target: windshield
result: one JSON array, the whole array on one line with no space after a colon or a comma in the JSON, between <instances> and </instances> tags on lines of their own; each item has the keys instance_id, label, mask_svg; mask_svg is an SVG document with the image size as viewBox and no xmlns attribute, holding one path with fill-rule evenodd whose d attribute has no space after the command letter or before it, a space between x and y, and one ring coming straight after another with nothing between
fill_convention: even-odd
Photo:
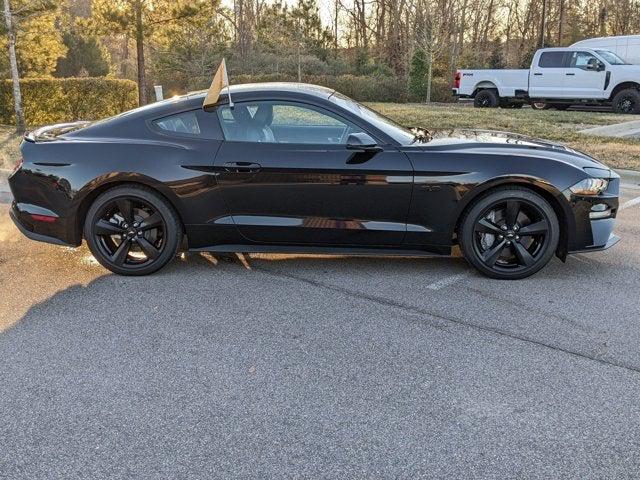
<instances>
[{"instance_id":1,"label":"windshield","mask_svg":"<svg viewBox=\"0 0 640 480\"><path fill-rule=\"evenodd\" d=\"M415 135L408 129L400 125L383 115L335 91L329 98L338 105L357 115L370 123L390 136L399 143L403 145L412 143L415 139Z\"/></svg>"},{"instance_id":2,"label":"windshield","mask_svg":"<svg viewBox=\"0 0 640 480\"><path fill-rule=\"evenodd\" d=\"M603 50L596 50L596 52L606 60L609 64L614 65L623 65L627 64L627 63L614 53L609 51Z\"/></svg>"}]
</instances>

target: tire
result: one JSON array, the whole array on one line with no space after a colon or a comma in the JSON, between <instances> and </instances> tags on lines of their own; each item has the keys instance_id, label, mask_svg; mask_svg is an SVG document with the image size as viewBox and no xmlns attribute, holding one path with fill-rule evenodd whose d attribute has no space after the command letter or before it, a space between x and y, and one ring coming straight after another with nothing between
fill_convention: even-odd
<instances>
[{"instance_id":1,"label":"tire","mask_svg":"<svg viewBox=\"0 0 640 480\"><path fill-rule=\"evenodd\" d=\"M475 201L468 209L461 220L458 236L461 249L467 261L486 276L497 279L521 279L534 274L544 267L554 255L559 241L560 229L557 216L553 208L543 197L529 189L513 186L493 190Z\"/></svg>"},{"instance_id":2,"label":"tire","mask_svg":"<svg viewBox=\"0 0 640 480\"><path fill-rule=\"evenodd\" d=\"M474 108L497 108L499 105L499 99L498 95L496 91L492 89L483 89L476 94L474 98Z\"/></svg>"},{"instance_id":3,"label":"tire","mask_svg":"<svg viewBox=\"0 0 640 480\"><path fill-rule=\"evenodd\" d=\"M624 114L636 114L640 113L640 92L634 88L629 88L620 91L613 98L612 104L614 112Z\"/></svg>"},{"instance_id":4,"label":"tire","mask_svg":"<svg viewBox=\"0 0 640 480\"><path fill-rule=\"evenodd\" d=\"M547 104L543 102L533 102L530 104L532 109L537 110L546 110L550 108L550 105Z\"/></svg>"},{"instance_id":5,"label":"tire","mask_svg":"<svg viewBox=\"0 0 640 480\"><path fill-rule=\"evenodd\" d=\"M164 198L154 191L144 186L127 185L113 188L98 196L89 209L84 223L84 236L91 252L99 263L114 273L135 276L148 275L162 268L174 258L182 241L182 226L176 211Z\"/></svg>"}]
</instances>

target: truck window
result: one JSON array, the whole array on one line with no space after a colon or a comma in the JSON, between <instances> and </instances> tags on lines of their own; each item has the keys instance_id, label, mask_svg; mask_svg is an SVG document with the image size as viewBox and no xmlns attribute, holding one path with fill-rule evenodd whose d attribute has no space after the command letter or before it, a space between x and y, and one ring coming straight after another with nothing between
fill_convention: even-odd
<instances>
[{"instance_id":1,"label":"truck window","mask_svg":"<svg viewBox=\"0 0 640 480\"><path fill-rule=\"evenodd\" d=\"M548 51L542 53L539 60L539 64L538 64L540 68L564 68L564 59L565 51Z\"/></svg>"},{"instance_id":2,"label":"truck window","mask_svg":"<svg viewBox=\"0 0 640 480\"><path fill-rule=\"evenodd\" d=\"M570 52L569 67L572 68L577 68L586 69L589 61L595 62L599 62L596 57L590 53L586 52Z\"/></svg>"}]
</instances>

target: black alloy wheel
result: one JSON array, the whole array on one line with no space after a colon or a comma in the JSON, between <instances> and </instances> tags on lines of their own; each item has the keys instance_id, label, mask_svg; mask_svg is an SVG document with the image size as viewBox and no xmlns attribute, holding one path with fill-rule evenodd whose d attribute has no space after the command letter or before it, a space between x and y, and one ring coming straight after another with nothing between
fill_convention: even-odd
<instances>
[{"instance_id":1,"label":"black alloy wheel","mask_svg":"<svg viewBox=\"0 0 640 480\"><path fill-rule=\"evenodd\" d=\"M165 200L150 189L136 186L126 186L110 190L98 197L89 210L85 224L85 238L94 257L105 267L115 273L126 275L145 275L156 271L164 266L174 257L181 242L182 230L175 211Z\"/></svg>"},{"instance_id":2,"label":"black alloy wheel","mask_svg":"<svg viewBox=\"0 0 640 480\"><path fill-rule=\"evenodd\" d=\"M632 87L621 91L614 96L612 104L613 108L616 113L631 114L635 114L640 113L640 92Z\"/></svg>"},{"instance_id":3,"label":"black alloy wheel","mask_svg":"<svg viewBox=\"0 0 640 480\"><path fill-rule=\"evenodd\" d=\"M475 95L474 100L474 107L479 108L495 108L499 106L499 98L497 92L493 90L489 89L485 89L480 91Z\"/></svg>"},{"instance_id":4,"label":"black alloy wheel","mask_svg":"<svg viewBox=\"0 0 640 480\"><path fill-rule=\"evenodd\" d=\"M544 198L530 190L514 187L507 189L497 190L477 202L466 215L461 228L460 243L466 258L479 270L492 278L505 279L514 279L523 278L533 274L546 265L555 252L559 238L559 224L554 210Z\"/></svg>"}]
</instances>

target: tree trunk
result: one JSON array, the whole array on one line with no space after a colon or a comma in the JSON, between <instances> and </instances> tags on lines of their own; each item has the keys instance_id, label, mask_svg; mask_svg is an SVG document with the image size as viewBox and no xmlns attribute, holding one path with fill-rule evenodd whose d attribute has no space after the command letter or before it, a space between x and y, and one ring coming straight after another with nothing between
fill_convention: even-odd
<instances>
[{"instance_id":1,"label":"tree trunk","mask_svg":"<svg viewBox=\"0 0 640 480\"><path fill-rule=\"evenodd\" d=\"M433 51L430 44L428 55L428 62L427 81L426 102L429 103L431 102L432 76L433 53Z\"/></svg>"},{"instance_id":2,"label":"tree trunk","mask_svg":"<svg viewBox=\"0 0 640 480\"><path fill-rule=\"evenodd\" d=\"M139 103L141 106L147 104L146 80L145 69L144 46L144 38L142 14L142 2L138 1L136 4L136 36L137 58L137 71L138 83Z\"/></svg>"},{"instance_id":3,"label":"tree trunk","mask_svg":"<svg viewBox=\"0 0 640 480\"><path fill-rule=\"evenodd\" d=\"M4 0L4 14L7 31L10 65L10 69L13 85L14 109L15 109L17 130L18 134L22 134L26 131L22 101L15 45L16 39L15 32L13 26L12 15L10 7L9 0Z\"/></svg>"},{"instance_id":4,"label":"tree trunk","mask_svg":"<svg viewBox=\"0 0 640 480\"><path fill-rule=\"evenodd\" d=\"M564 30L564 19L565 9L564 0L559 0L559 15L558 38L558 47L562 46Z\"/></svg>"},{"instance_id":5,"label":"tree trunk","mask_svg":"<svg viewBox=\"0 0 640 480\"><path fill-rule=\"evenodd\" d=\"M547 4L546 0L542 0L542 12L541 27L539 41L539 48L544 48L545 44L546 19L547 11Z\"/></svg>"}]
</instances>

